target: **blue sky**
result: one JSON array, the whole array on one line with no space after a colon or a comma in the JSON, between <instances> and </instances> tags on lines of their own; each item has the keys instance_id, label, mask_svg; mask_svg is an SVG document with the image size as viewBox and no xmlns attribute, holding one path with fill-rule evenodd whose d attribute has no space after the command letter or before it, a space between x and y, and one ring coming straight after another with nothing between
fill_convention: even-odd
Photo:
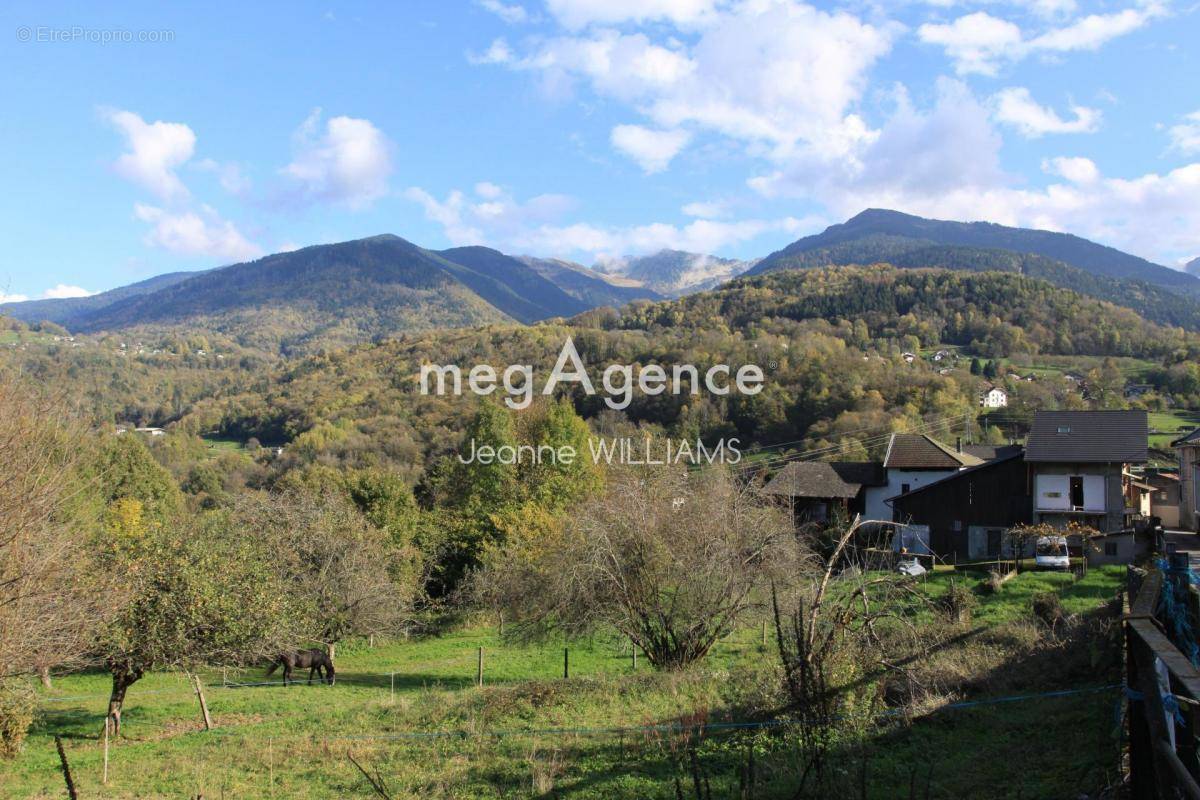
<instances>
[{"instance_id":1,"label":"blue sky","mask_svg":"<svg viewBox=\"0 0 1200 800\"><path fill-rule=\"evenodd\" d=\"M1071 231L1175 267L1200 254L1200 10L1195 0L957 0L821 3L773 0L447 0L397 3L82 4L6 3L1 12L0 80L10 112L0 131L0 158L8 190L0 198L5 261L0 267L0 299L60 296L103 290L165 272L216 266L300 246L390 232L432 248L481 242L507 251L581 260L671 247L742 257L759 256L873 205L951 219L977 219Z\"/></svg>"}]
</instances>

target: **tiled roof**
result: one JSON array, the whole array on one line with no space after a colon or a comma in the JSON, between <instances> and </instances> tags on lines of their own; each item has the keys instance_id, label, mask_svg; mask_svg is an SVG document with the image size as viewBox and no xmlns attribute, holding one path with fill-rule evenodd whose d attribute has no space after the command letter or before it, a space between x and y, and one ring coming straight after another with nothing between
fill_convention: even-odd
<instances>
[{"instance_id":1,"label":"tiled roof","mask_svg":"<svg viewBox=\"0 0 1200 800\"><path fill-rule=\"evenodd\" d=\"M883 485L882 472L879 464L872 462L837 462L797 461L787 464L764 488L765 493L794 497L819 498L854 498L863 485Z\"/></svg>"},{"instance_id":2,"label":"tiled roof","mask_svg":"<svg viewBox=\"0 0 1200 800\"><path fill-rule=\"evenodd\" d=\"M897 433L892 435L884 462L885 469L957 469L982 463L982 459L965 452L957 452L926 435L918 434Z\"/></svg>"},{"instance_id":3,"label":"tiled roof","mask_svg":"<svg viewBox=\"0 0 1200 800\"><path fill-rule=\"evenodd\" d=\"M1026 444L1026 460L1030 462L1115 463L1145 463L1148 457L1147 448L1148 427L1146 412L1141 410L1125 411L1040 411L1036 413Z\"/></svg>"},{"instance_id":4,"label":"tiled roof","mask_svg":"<svg viewBox=\"0 0 1200 800\"><path fill-rule=\"evenodd\" d=\"M989 461L1009 456L1022 451L1021 445L1010 444L994 445L969 444L963 446L963 452L985 461Z\"/></svg>"},{"instance_id":5,"label":"tiled roof","mask_svg":"<svg viewBox=\"0 0 1200 800\"><path fill-rule=\"evenodd\" d=\"M1171 447L1176 447L1182 445L1200 444L1200 427L1183 436L1171 442Z\"/></svg>"}]
</instances>

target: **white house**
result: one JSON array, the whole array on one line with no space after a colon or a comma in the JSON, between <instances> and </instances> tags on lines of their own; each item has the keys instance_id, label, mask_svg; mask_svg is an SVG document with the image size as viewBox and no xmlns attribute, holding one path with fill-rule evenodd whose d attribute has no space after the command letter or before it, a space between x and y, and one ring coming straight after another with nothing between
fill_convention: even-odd
<instances>
[{"instance_id":1,"label":"white house","mask_svg":"<svg viewBox=\"0 0 1200 800\"><path fill-rule=\"evenodd\" d=\"M891 436L883 464L886 482L877 486L867 486L865 490L863 519L869 520L893 521L894 515L889 499L950 476L962 469L983 463L983 459L941 444L927 435L898 433Z\"/></svg>"},{"instance_id":2,"label":"white house","mask_svg":"<svg viewBox=\"0 0 1200 800\"><path fill-rule=\"evenodd\" d=\"M1007 407L1008 403L1008 394L1002 389L995 386L989 386L980 396L980 404L982 408L994 409Z\"/></svg>"},{"instance_id":3,"label":"white house","mask_svg":"<svg viewBox=\"0 0 1200 800\"><path fill-rule=\"evenodd\" d=\"M1145 411L1038 411L1026 442L1026 457L1033 489L1033 523L1043 522L1061 526L1074 521L1104 533L1123 530L1134 516L1145 513L1142 504L1143 487L1133 485L1129 467L1147 462L1147 416Z\"/></svg>"}]
</instances>

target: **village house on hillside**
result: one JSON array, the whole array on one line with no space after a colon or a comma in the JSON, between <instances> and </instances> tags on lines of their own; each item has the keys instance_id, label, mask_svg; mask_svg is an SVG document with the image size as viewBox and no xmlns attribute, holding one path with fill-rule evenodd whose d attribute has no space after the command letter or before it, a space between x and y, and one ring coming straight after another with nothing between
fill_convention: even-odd
<instances>
[{"instance_id":1,"label":"village house on hillside","mask_svg":"<svg viewBox=\"0 0 1200 800\"><path fill-rule=\"evenodd\" d=\"M849 519L865 511L865 494L867 487L883 486L886 481L882 465L876 462L834 462L798 461L789 463L763 488L765 493L791 499L795 516L798 522L827 522L840 516Z\"/></svg>"},{"instance_id":2,"label":"village house on hillside","mask_svg":"<svg viewBox=\"0 0 1200 800\"><path fill-rule=\"evenodd\" d=\"M1178 475L1180 483L1179 526L1192 531L1198 531L1198 486L1200 486L1200 436L1200 427L1190 433L1172 442L1172 447L1177 450L1179 468Z\"/></svg>"},{"instance_id":3,"label":"village house on hillside","mask_svg":"<svg viewBox=\"0 0 1200 800\"><path fill-rule=\"evenodd\" d=\"M982 459L957 449L949 447L924 434L897 433L892 435L883 462L885 480L881 485L866 487L864 518L870 520L893 521L892 498L956 473L962 469L982 463Z\"/></svg>"},{"instance_id":4,"label":"village house on hillside","mask_svg":"<svg viewBox=\"0 0 1200 800\"><path fill-rule=\"evenodd\" d=\"M981 394L979 400L981 407L988 409L995 409L1008 407L1008 395L1006 391L994 385L986 388Z\"/></svg>"},{"instance_id":5,"label":"village house on hillside","mask_svg":"<svg viewBox=\"0 0 1200 800\"><path fill-rule=\"evenodd\" d=\"M1033 499L1033 523L1045 522L1059 526L1074 522L1105 532L1120 531L1132 523L1132 517L1141 513L1140 492L1132 484L1130 466L1146 464L1148 457L1148 428L1146 411L1041 411L1036 414L1027 440L1025 458L1029 468Z\"/></svg>"},{"instance_id":6,"label":"village house on hillside","mask_svg":"<svg viewBox=\"0 0 1200 800\"><path fill-rule=\"evenodd\" d=\"M1006 446L997 449L995 459L948 474L936 481L890 498L896 521L928 529L930 547L937 556L950 560L974 560L1013 555L1005 534L1013 525L1045 522L1063 528L1069 521L1088 526L1103 534L1121 532L1151 510L1152 483L1134 478L1130 468L1147 461L1147 424L1145 411L1038 411L1025 448Z\"/></svg>"},{"instance_id":7,"label":"village house on hillside","mask_svg":"<svg viewBox=\"0 0 1200 800\"><path fill-rule=\"evenodd\" d=\"M1147 472L1143 480L1152 487L1153 491L1150 497L1150 514L1160 519L1162 525L1166 528L1178 528L1180 524L1181 489L1179 475L1169 471Z\"/></svg>"}]
</instances>

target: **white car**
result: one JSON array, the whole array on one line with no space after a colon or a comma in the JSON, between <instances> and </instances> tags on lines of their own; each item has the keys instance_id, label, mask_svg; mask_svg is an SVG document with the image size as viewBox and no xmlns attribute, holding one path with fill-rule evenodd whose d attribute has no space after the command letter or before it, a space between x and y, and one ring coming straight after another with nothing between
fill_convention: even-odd
<instances>
[{"instance_id":1,"label":"white car","mask_svg":"<svg viewBox=\"0 0 1200 800\"><path fill-rule=\"evenodd\" d=\"M1035 550L1035 563L1038 568L1053 569L1070 569L1070 564L1067 540L1065 536L1044 536L1037 539Z\"/></svg>"}]
</instances>

